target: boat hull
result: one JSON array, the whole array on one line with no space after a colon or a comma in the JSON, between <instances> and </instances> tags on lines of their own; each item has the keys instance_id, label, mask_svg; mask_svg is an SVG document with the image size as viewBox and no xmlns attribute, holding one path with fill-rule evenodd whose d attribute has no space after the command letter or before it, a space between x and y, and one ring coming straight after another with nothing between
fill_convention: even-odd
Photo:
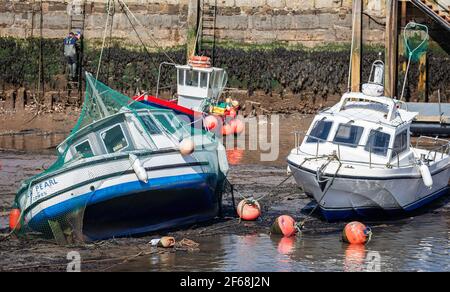
<instances>
[{"instance_id":1,"label":"boat hull","mask_svg":"<svg viewBox=\"0 0 450 292\"><path fill-rule=\"evenodd\" d=\"M45 233L48 229L48 221L63 221L62 218L76 210L82 210L83 214L82 225L82 231L84 236L91 240L98 240L107 238L129 236L147 233L163 229L180 227L210 220L218 215L221 202L221 195L216 176L212 174L190 174L192 175L175 176L152 180L148 185L138 181L126 182L100 190L94 194L88 193L77 198L69 200L50 206L32 218L28 225L33 229Z\"/></svg>"},{"instance_id":2,"label":"boat hull","mask_svg":"<svg viewBox=\"0 0 450 292\"><path fill-rule=\"evenodd\" d=\"M328 182L320 184L317 180L315 171L300 166L290 161L289 166L298 185L302 187L304 191L312 196L319 204L322 214L327 221L335 221L346 220L356 218L379 218L396 216L413 211L448 193L448 182L450 174L448 167L441 169L433 174L433 187L430 189L425 186L421 177L413 176L404 176L377 178L378 177L357 177L341 176L337 175L333 180L333 176L324 176L323 180L328 180Z\"/></svg>"},{"instance_id":3,"label":"boat hull","mask_svg":"<svg viewBox=\"0 0 450 292\"><path fill-rule=\"evenodd\" d=\"M140 157L149 179L147 183L140 181L131 166L126 155L122 158L115 157L75 166L71 169L50 176L40 183L35 184L31 189L33 198L29 203L24 195L21 206L25 206L24 222L33 230L44 233L53 232L51 222L57 222L63 230L70 228L81 232L86 239L94 240L143 234L163 229L176 228L210 220L217 216L220 211L224 177L219 168L217 154L212 151L195 151L195 157L184 157L176 152L156 154Z\"/></svg>"}]
</instances>

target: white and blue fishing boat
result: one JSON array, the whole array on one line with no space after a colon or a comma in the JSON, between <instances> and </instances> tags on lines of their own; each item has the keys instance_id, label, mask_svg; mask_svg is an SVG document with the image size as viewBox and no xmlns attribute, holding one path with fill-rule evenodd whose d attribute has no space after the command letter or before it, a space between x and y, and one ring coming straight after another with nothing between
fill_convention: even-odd
<instances>
[{"instance_id":1,"label":"white and blue fishing boat","mask_svg":"<svg viewBox=\"0 0 450 292\"><path fill-rule=\"evenodd\" d=\"M142 234L164 229L189 225L210 220L219 214L224 181L228 170L228 166L223 146L210 133L195 129L177 118L171 110L156 109L134 101L114 91L93 78L91 74L86 74L87 84L86 97L81 116L70 136L57 147L59 157L56 163L43 173L25 182L18 192L15 203L22 213L23 228L45 233L61 231L65 234L79 231L84 239L93 240Z\"/></svg>"},{"instance_id":2,"label":"white and blue fishing boat","mask_svg":"<svg viewBox=\"0 0 450 292\"><path fill-rule=\"evenodd\" d=\"M431 137L420 137L414 142L411 136L411 124L418 113L408 111L403 102L384 96L383 75L383 63L379 61L374 64L369 83L363 85L363 91L345 93L336 105L317 114L306 135L301 139L301 133L296 133L296 146L288 157L288 168L304 191L317 202L325 218L329 221L343 220L358 217L382 217L393 215L406 214L448 193L450 173L449 141Z\"/></svg>"}]
</instances>

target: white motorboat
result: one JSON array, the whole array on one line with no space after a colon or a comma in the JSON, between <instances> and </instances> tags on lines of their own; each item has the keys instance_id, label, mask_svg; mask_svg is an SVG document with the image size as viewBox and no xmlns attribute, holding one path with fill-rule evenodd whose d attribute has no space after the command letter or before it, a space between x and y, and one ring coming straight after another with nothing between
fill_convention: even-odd
<instances>
[{"instance_id":1,"label":"white motorboat","mask_svg":"<svg viewBox=\"0 0 450 292\"><path fill-rule=\"evenodd\" d=\"M354 217L371 217L381 215L402 213L414 210L447 193L450 174L449 144L447 140L425 137L420 137L413 143L410 132L411 123L418 113L408 111L402 102L382 96L382 74L376 73L380 60L373 67L376 82L370 82L363 87L363 92L352 92L344 94L336 105L317 114L303 140L300 133L296 133L296 146L288 157L288 167L300 187L317 202L325 218L330 221L342 220Z\"/></svg>"}]
</instances>

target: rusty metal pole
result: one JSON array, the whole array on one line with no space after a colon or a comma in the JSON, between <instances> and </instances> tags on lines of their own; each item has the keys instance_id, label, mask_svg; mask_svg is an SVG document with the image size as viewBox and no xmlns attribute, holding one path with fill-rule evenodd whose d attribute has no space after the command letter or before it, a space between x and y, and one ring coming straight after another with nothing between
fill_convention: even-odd
<instances>
[{"instance_id":1,"label":"rusty metal pole","mask_svg":"<svg viewBox=\"0 0 450 292\"><path fill-rule=\"evenodd\" d=\"M386 11L386 26L385 49L385 96L390 97L396 97L397 93L397 82L398 78L397 65L398 43L398 0L387 0Z\"/></svg>"},{"instance_id":2,"label":"rusty metal pole","mask_svg":"<svg viewBox=\"0 0 450 292\"><path fill-rule=\"evenodd\" d=\"M353 29L352 41L351 64L351 92L359 92L361 84L361 67L362 45L362 0L353 0L353 6L352 10L353 16L353 21L352 25Z\"/></svg>"}]
</instances>

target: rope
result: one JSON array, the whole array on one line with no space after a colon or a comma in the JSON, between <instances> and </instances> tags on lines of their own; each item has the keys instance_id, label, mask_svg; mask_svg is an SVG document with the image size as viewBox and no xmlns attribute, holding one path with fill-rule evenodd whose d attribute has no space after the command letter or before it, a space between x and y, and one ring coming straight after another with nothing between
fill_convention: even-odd
<instances>
[{"instance_id":1,"label":"rope","mask_svg":"<svg viewBox=\"0 0 450 292\"><path fill-rule=\"evenodd\" d=\"M124 5L122 1L118 1L121 6L122 10L124 10L125 14L126 17L133 29L133 30L138 38L146 53L151 61L151 64L155 67L156 71L159 71L159 67L154 63L152 56L148 50L145 44L136 28L125 9ZM167 56L167 55L164 51L163 53ZM173 63L175 63L174 61ZM169 58L170 60L170 57Z\"/></svg>"},{"instance_id":2,"label":"rope","mask_svg":"<svg viewBox=\"0 0 450 292\"><path fill-rule=\"evenodd\" d=\"M319 173L319 171L323 173L326 168L328 167L331 162L335 160L339 162L339 164L338 168L332 178L330 183L327 187L319 201L317 201L317 204L301 223L297 224L296 225L297 230L300 231L302 230L305 224L310 218L320 205L323 200L333 184L336 178L336 177L342 166L342 164L339 159L336 155L331 155L333 156L329 156L329 160L319 168L316 174L317 176L317 181L320 182ZM330 181L330 179L326 179L321 182L323 182Z\"/></svg>"},{"instance_id":3,"label":"rope","mask_svg":"<svg viewBox=\"0 0 450 292\"><path fill-rule=\"evenodd\" d=\"M159 44L154 38L155 37L151 36L145 29L145 31L147 35L154 43L157 48L161 49L161 50L163 53L172 63L176 63L162 48ZM131 11L128 7L124 2L123 0L118 0L122 7L123 8L125 8L128 12L140 26L145 27L136 17Z\"/></svg>"},{"instance_id":4,"label":"rope","mask_svg":"<svg viewBox=\"0 0 450 292\"><path fill-rule=\"evenodd\" d=\"M111 0L108 0L107 4L108 8L106 21L104 30L103 34L103 38L101 50L97 68L96 78L96 82L98 80L100 69L101 64L104 50L106 42L107 33L109 24L109 21L111 9Z\"/></svg>"}]
</instances>

